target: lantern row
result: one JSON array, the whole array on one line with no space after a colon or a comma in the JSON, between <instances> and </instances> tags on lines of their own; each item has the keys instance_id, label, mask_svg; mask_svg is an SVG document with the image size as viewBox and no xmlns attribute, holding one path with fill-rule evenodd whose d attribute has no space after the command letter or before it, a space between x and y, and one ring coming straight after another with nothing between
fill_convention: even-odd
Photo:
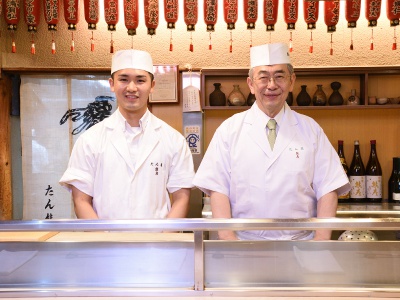
<instances>
[{"instance_id":1,"label":"lantern row","mask_svg":"<svg viewBox=\"0 0 400 300\"><path fill-rule=\"evenodd\" d=\"M28 0L24 0L24 20L28 27L28 32L35 33L40 21L40 6L42 1L44 6L44 18L48 26L49 31L55 32L60 19L60 1L63 1L64 13L64 18L68 26L68 30L72 31L71 51L74 51L73 33L79 21L79 0ZM284 0L283 5L284 18L288 30L294 30L298 17L298 1L303 1L303 7L304 19L307 25L307 29L315 29L318 18L320 1L298 0ZM134 36L139 23L139 0L123 0L125 25L127 29L128 35ZM143 0L143 4L145 24L148 35L155 35L159 20L159 0ZM8 30L15 31L20 18L20 0L1 0L4 12L4 16ZM209 49L212 50L211 35L217 22L218 10L218 0L203 0L204 20L209 37ZM324 19L328 33L336 32L336 26L339 20L340 0L324 1ZM187 27L187 31L194 32L198 19L198 0L183 0L183 7L184 21ZM266 31L274 31L274 27L277 21L279 0L263 0L263 19L266 26ZM118 0L104 0L104 17L110 32L115 31L119 18ZM99 19L99 0L83 0L85 19L90 30L95 30ZM238 0L222 0L224 17L228 31L233 30L238 19ZM255 29L255 24L258 18L258 0L243 0L244 19L247 25L247 29ZM361 0L345 0L345 15L349 28L355 28L360 15ZM167 28L174 29L179 15L179 0L164 0L164 16L167 23ZM375 27L381 12L381 0L366 0L365 15L369 27ZM400 12L400 0L386 0L387 16L390 22L390 26L399 26ZM16 51L12 32L12 52ZM111 43L110 52L113 53L113 42L111 34ZM34 55L34 43L32 34L32 46L31 51ZM55 43L52 39L52 50L55 54ZM230 52L232 52L232 31L231 31ZM189 50L193 51L192 37L191 39ZM172 33L171 31L170 46L172 52ZM91 51L94 51L93 35ZM373 40L370 45L373 49Z\"/></svg>"}]
</instances>

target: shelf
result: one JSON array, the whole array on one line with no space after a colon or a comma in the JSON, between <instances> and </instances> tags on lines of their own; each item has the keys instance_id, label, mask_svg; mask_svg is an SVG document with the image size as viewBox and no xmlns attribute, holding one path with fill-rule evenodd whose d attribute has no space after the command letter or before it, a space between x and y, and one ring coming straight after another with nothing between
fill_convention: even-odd
<instances>
[{"instance_id":1,"label":"shelf","mask_svg":"<svg viewBox=\"0 0 400 300\"><path fill-rule=\"evenodd\" d=\"M400 104L370 105L357 105L355 106L351 105L329 106L330 105L322 106L291 106L291 109L296 110L353 110L376 109L400 109ZM248 109L252 106L204 106L202 110L234 110L243 111Z\"/></svg>"}]
</instances>

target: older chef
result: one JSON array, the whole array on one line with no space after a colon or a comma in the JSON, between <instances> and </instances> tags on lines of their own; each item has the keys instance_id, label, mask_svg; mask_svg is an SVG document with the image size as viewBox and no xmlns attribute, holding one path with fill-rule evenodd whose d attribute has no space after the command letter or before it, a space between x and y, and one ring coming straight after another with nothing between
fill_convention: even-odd
<instances>
[{"instance_id":1,"label":"older chef","mask_svg":"<svg viewBox=\"0 0 400 300\"><path fill-rule=\"evenodd\" d=\"M266 44L251 48L250 57L251 67L247 81L251 93L255 94L256 101L249 110L234 115L223 122L214 135L194 179L194 184L211 198L213 218L289 218L334 217L337 209L337 195L349 190L350 186L337 154L320 126L312 119L291 110L285 101L289 92L293 90L296 77L291 64L287 44ZM272 231L222 231L218 233L220 239L273 240L316 239L320 240L329 239L331 235L331 230L308 231L298 230Z\"/></svg>"},{"instance_id":2,"label":"older chef","mask_svg":"<svg viewBox=\"0 0 400 300\"><path fill-rule=\"evenodd\" d=\"M112 59L110 87L117 97L118 109L108 118L90 128L79 137L74 146L67 169L59 182L72 192L75 211L78 218L91 219L97 218L104 219L173 218L186 217L188 211L190 191L194 174L192 155L182 134L152 114L147 107L148 98L155 85L152 58L148 52L136 50L123 50L115 53Z\"/></svg>"}]
</instances>

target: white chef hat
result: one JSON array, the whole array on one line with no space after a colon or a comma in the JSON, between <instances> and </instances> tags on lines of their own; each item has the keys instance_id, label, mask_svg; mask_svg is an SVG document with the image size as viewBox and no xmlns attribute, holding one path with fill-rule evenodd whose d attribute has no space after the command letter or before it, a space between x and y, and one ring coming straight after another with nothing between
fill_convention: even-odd
<instances>
[{"instance_id":1,"label":"white chef hat","mask_svg":"<svg viewBox=\"0 0 400 300\"><path fill-rule=\"evenodd\" d=\"M150 54L145 51L129 49L130 50L121 50L116 52L112 57L111 74L119 70L131 68L129 69L138 69L146 71L154 75L153 66L153 62Z\"/></svg>"},{"instance_id":2,"label":"white chef hat","mask_svg":"<svg viewBox=\"0 0 400 300\"><path fill-rule=\"evenodd\" d=\"M270 65L281 64L290 64L290 58L287 44L281 43L272 43L256 46L250 47L250 62L251 68L258 66Z\"/></svg>"}]
</instances>

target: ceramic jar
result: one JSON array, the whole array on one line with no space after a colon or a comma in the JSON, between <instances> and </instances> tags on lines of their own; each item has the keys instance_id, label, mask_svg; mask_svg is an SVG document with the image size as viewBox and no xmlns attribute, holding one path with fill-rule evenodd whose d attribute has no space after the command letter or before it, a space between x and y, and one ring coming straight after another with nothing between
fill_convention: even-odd
<instances>
[{"instance_id":1,"label":"ceramic jar","mask_svg":"<svg viewBox=\"0 0 400 300\"><path fill-rule=\"evenodd\" d=\"M219 83L215 83L213 84L215 88L213 92L209 94L209 100L210 106L225 106L226 104L226 95L220 90L221 84Z\"/></svg>"},{"instance_id":2,"label":"ceramic jar","mask_svg":"<svg viewBox=\"0 0 400 300\"><path fill-rule=\"evenodd\" d=\"M325 106L326 104L327 98L325 93L322 88L322 86L323 85L319 84L317 85L317 89L313 96L313 105L316 106Z\"/></svg>"},{"instance_id":3,"label":"ceramic jar","mask_svg":"<svg viewBox=\"0 0 400 300\"><path fill-rule=\"evenodd\" d=\"M231 106L242 106L246 104L246 99L242 92L241 91L238 84L237 86L236 84L232 86L234 87L234 88L228 97L228 104Z\"/></svg>"},{"instance_id":4,"label":"ceramic jar","mask_svg":"<svg viewBox=\"0 0 400 300\"><path fill-rule=\"evenodd\" d=\"M336 81L331 83L331 87L333 91L328 100L329 105L333 106L338 105L342 105L344 101L343 97L340 93L339 90L341 86L341 83Z\"/></svg>"},{"instance_id":5,"label":"ceramic jar","mask_svg":"<svg viewBox=\"0 0 400 300\"><path fill-rule=\"evenodd\" d=\"M306 106L310 105L311 101L311 96L308 94L307 89L307 85L301 85L301 90L299 94L298 94L296 98L296 102L298 106Z\"/></svg>"}]
</instances>

